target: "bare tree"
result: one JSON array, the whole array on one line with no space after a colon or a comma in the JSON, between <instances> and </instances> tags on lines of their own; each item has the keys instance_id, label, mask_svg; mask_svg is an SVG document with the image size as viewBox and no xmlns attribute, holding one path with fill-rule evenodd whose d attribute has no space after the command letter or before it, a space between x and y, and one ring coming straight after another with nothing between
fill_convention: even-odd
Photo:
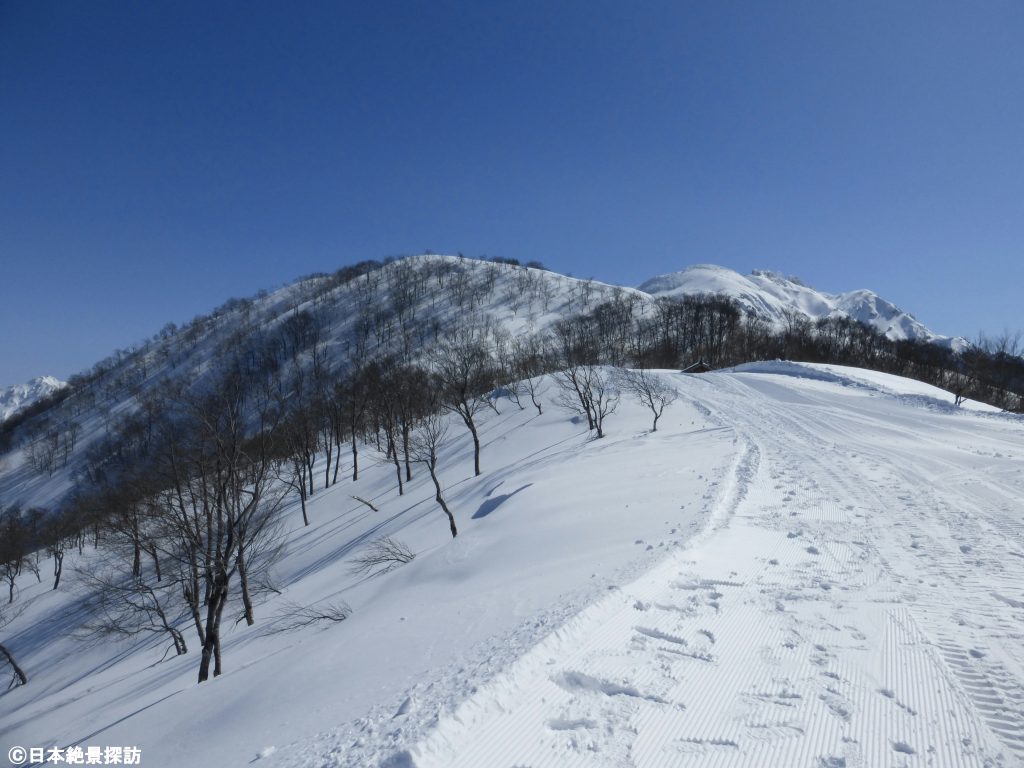
<instances>
[{"instance_id":1,"label":"bare tree","mask_svg":"<svg viewBox=\"0 0 1024 768\"><path fill-rule=\"evenodd\" d=\"M521 384L524 390L529 394L531 401L538 412L538 416L543 414L543 406L541 398L547 390L547 380L541 376L532 376L522 380Z\"/></svg>"},{"instance_id":2,"label":"bare tree","mask_svg":"<svg viewBox=\"0 0 1024 768\"><path fill-rule=\"evenodd\" d=\"M494 386L495 367L485 341L486 328L483 333L474 328L457 334L436 347L431 356L434 371L442 396L442 407L447 411L458 414L471 434L474 446L474 474L480 476L480 443L476 419L481 410L489 405L487 394Z\"/></svg>"},{"instance_id":3,"label":"bare tree","mask_svg":"<svg viewBox=\"0 0 1024 768\"><path fill-rule=\"evenodd\" d=\"M525 338L513 341L512 365L521 387L529 396L539 416L544 412L541 397L548 387L543 375L554 369L551 352L547 338L539 334L533 334Z\"/></svg>"},{"instance_id":4,"label":"bare tree","mask_svg":"<svg viewBox=\"0 0 1024 768\"><path fill-rule=\"evenodd\" d=\"M362 575L381 575L413 560L416 555L407 545L400 541L387 537L383 537L374 541L358 555L353 559L350 568L352 573Z\"/></svg>"},{"instance_id":5,"label":"bare tree","mask_svg":"<svg viewBox=\"0 0 1024 768\"><path fill-rule=\"evenodd\" d=\"M55 430L49 430L44 434L40 436L29 444L25 453L28 464L38 475L47 474L52 476L56 469L56 459L59 448L59 433Z\"/></svg>"},{"instance_id":6,"label":"bare tree","mask_svg":"<svg viewBox=\"0 0 1024 768\"><path fill-rule=\"evenodd\" d=\"M665 408L672 404L678 398L678 392L657 375L643 369L634 370L624 369L620 372L619 385L628 392L642 405L650 409L653 415L652 433L657 430L657 423Z\"/></svg>"},{"instance_id":7,"label":"bare tree","mask_svg":"<svg viewBox=\"0 0 1024 768\"><path fill-rule=\"evenodd\" d=\"M0 513L0 575L8 583L8 604L13 603L15 594L17 577L21 574L23 567L29 560L29 546L28 533L20 511L17 507L10 507Z\"/></svg>"},{"instance_id":8,"label":"bare tree","mask_svg":"<svg viewBox=\"0 0 1024 768\"><path fill-rule=\"evenodd\" d=\"M319 342L311 349L311 378L313 390L313 412L320 445L326 457L324 485L325 489L331 486L331 471L333 458L335 469L334 475L336 479L340 462L341 448L341 417L331 384L333 377L325 343Z\"/></svg>"},{"instance_id":9,"label":"bare tree","mask_svg":"<svg viewBox=\"0 0 1024 768\"><path fill-rule=\"evenodd\" d=\"M312 472L316 451L315 436L316 432L311 412L307 409L300 409L290 415L287 421L282 424L278 431L278 438L286 457L279 463L280 479L299 494L300 507L305 527L310 524L307 508L307 502L312 492L313 481Z\"/></svg>"},{"instance_id":10,"label":"bare tree","mask_svg":"<svg viewBox=\"0 0 1024 768\"><path fill-rule=\"evenodd\" d=\"M421 421L415 433L413 444L413 454L416 461L424 463L427 467L435 488L435 499L448 518L451 534L454 539L458 533L454 517L443 496L441 485L437 475L438 451L447 438L447 424L440 414L435 413L427 416Z\"/></svg>"},{"instance_id":11,"label":"bare tree","mask_svg":"<svg viewBox=\"0 0 1024 768\"><path fill-rule=\"evenodd\" d=\"M353 482L358 481L358 439L365 429L366 414L373 395L372 382L376 376L372 369L376 366L365 366L357 365L345 375L335 391L335 397L343 403L345 424L351 438L352 478Z\"/></svg>"},{"instance_id":12,"label":"bare tree","mask_svg":"<svg viewBox=\"0 0 1024 768\"><path fill-rule=\"evenodd\" d=\"M53 558L54 576L53 590L57 590L61 580L66 546L68 542L77 532L73 530L68 517L62 514L55 514L41 524L40 533L40 542L45 545L47 554Z\"/></svg>"},{"instance_id":13,"label":"bare tree","mask_svg":"<svg viewBox=\"0 0 1024 768\"><path fill-rule=\"evenodd\" d=\"M594 411L594 420L598 438L604 438L604 424L605 418L615 412L619 401L619 393L614 382L614 376L599 368L590 368L589 384L591 393L591 400Z\"/></svg>"},{"instance_id":14,"label":"bare tree","mask_svg":"<svg viewBox=\"0 0 1024 768\"><path fill-rule=\"evenodd\" d=\"M329 603L322 606L311 605L305 606L292 602L285 602L281 609L263 634L267 635L282 634L297 631L324 622L341 622L348 618L352 612L351 608L345 601L334 603Z\"/></svg>"},{"instance_id":15,"label":"bare tree","mask_svg":"<svg viewBox=\"0 0 1024 768\"><path fill-rule=\"evenodd\" d=\"M24 516L19 506L14 505L6 508L0 507L0 575L8 584L8 604L13 603L16 590L16 582L25 567L32 568L33 528L35 522L30 513ZM37 574L37 580L41 580Z\"/></svg>"},{"instance_id":16,"label":"bare tree","mask_svg":"<svg viewBox=\"0 0 1024 768\"><path fill-rule=\"evenodd\" d=\"M948 371L947 378L945 383L947 388L954 394L955 400L955 404L958 408L966 400L970 391L975 384L973 376L967 366L965 366L961 360L958 359L954 361L954 368Z\"/></svg>"},{"instance_id":17,"label":"bare tree","mask_svg":"<svg viewBox=\"0 0 1024 768\"><path fill-rule=\"evenodd\" d=\"M599 367L570 364L555 374L555 380L561 390L558 402L562 407L585 416L588 422L588 429L596 431L598 440L604 436L604 419L615 411L619 401L619 395L614 383L614 377Z\"/></svg>"},{"instance_id":18,"label":"bare tree","mask_svg":"<svg viewBox=\"0 0 1024 768\"><path fill-rule=\"evenodd\" d=\"M198 679L200 683L208 679L212 662L214 677L222 673L220 629L233 584L238 584L245 622L254 624L253 593L280 552L280 537L276 534L277 512L288 489L276 480L280 472L275 453L275 430L280 424L280 412L269 392L252 387L233 369L205 394L182 393L178 398L180 417L171 428L172 445L167 446L164 472L174 477L173 494L162 494L168 554L175 557L185 575L181 587L192 607L205 607L205 616L196 622L203 644Z\"/></svg>"},{"instance_id":19,"label":"bare tree","mask_svg":"<svg viewBox=\"0 0 1024 768\"><path fill-rule=\"evenodd\" d=\"M494 330L494 348L497 365L497 382L505 395L521 410L526 409L521 400L526 391L521 380L523 378L520 374L515 353L515 348L511 342L511 334L504 328ZM512 286L511 280L508 285Z\"/></svg>"},{"instance_id":20,"label":"bare tree","mask_svg":"<svg viewBox=\"0 0 1024 768\"><path fill-rule=\"evenodd\" d=\"M306 511L306 500L315 493L314 468L320 444L318 426L318 417L314 390L301 368L296 367L288 389L289 396L286 404L282 404L278 406L283 412L286 408L290 415L280 432L283 437L293 472L288 482L299 491L304 522L308 526L308 517Z\"/></svg>"},{"instance_id":21,"label":"bare tree","mask_svg":"<svg viewBox=\"0 0 1024 768\"><path fill-rule=\"evenodd\" d=\"M26 674L16 661L11 651L7 648L5 644L0 643L0 660L7 665L11 672L12 676L8 689L22 685L28 684L28 678ZM0 606L0 632L17 616L17 614Z\"/></svg>"},{"instance_id":22,"label":"bare tree","mask_svg":"<svg viewBox=\"0 0 1024 768\"><path fill-rule=\"evenodd\" d=\"M378 427L378 436L382 431L385 439L385 451L387 458L391 460L395 468L399 496L404 494L404 487L400 452L404 435L408 434L402 426L406 423L404 417L405 383L401 372L392 367L382 370L378 369L379 375L373 386L374 395L371 403L372 415ZM409 445L406 439L404 445Z\"/></svg>"},{"instance_id":23,"label":"bare tree","mask_svg":"<svg viewBox=\"0 0 1024 768\"><path fill-rule=\"evenodd\" d=\"M164 635L169 639L176 655L184 655L188 649L182 634L176 625L181 617L172 613L175 602L174 586L169 582L156 582L150 574L127 575L119 563L109 561L96 564L90 568L77 570L80 582L90 592L84 602L91 616L83 625L82 638L119 637L133 637L146 634Z\"/></svg>"}]
</instances>

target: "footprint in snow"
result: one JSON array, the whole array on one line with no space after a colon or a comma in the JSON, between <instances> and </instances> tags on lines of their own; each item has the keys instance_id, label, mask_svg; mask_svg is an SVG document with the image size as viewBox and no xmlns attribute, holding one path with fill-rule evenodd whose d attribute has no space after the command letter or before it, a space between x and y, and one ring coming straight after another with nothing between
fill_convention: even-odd
<instances>
[{"instance_id":1,"label":"footprint in snow","mask_svg":"<svg viewBox=\"0 0 1024 768\"><path fill-rule=\"evenodd\" d=\"M557 731L587 729L592 729L597 727L597 723L592 720L584 718L576 719L570 719L556 718L548 721L546 724L549 729Z\"/></svg>"},{"instance_id":2,"label":"footprint in snow","mask_svg":"<svg viewBox=\"0 0 1024 768\"><path fill-rule=\"evenodd\" d=\"M652 629L640 626L635 626L634 631L639 634L650 638L665 641L684 646L688 644L686 640L680 637L666 633L656 629Z\"/></svg>"},{"instance_id":3,"label":"footprint in snow","mask_svg":"<svg viewBox=\"0 0 1024 768\"><path fill-rule=\"evenodd\" d=\"M405 699L401 704L393 716L393 719L408 714L413 709L414 703L413 698L410 696Z\"/></svg>"},{"instance_id":4,"label":"footprint in snow","mask_svg":"<svg viewBox=\"0 0 1024 768\"><path fill-rule=\"evenodd\" d=\"M664 699L655 695L642 693L635 687L627 683L618 683L593 677L584 673L569 670L552 678L552 682L567 691L590 691L609 696L622 696L644 700L662 704L669 703Z\"/></svg>"}]
</instances>

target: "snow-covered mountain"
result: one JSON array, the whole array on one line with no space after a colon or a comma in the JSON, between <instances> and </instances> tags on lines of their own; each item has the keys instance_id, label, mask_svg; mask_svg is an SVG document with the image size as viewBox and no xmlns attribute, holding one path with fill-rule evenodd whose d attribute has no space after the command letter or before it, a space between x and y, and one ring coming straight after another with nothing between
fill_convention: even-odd
<instances>
[{"instance_id":1,"label":"snow-covered mountain","mask_svg":"<svg viewBox=\"0 0 1024 768\"><path fill-rule=\"evenodd\" d=\"M872 325L895 339L943 340L909 315L867 290L830 296L766 271L744 277L727 268L703 265L648 280L638 289L566 276L544 269L439 255L421 255L385 264L370 262L303 278L277 290L246 299L235 299L181 327L169 326L147 342L119 352L73 379L71 396L32 423L21 425L0 448L0 503L56 509L75 487L75 478L90 448L109 434L112 420L132 413L140 402L164 384L177 382L199 388L218 375L225 360L241 360L253 376L307 358L312 344L321 345L332 371L343 371L354 357L393 355L414 358L461 323L489 328L495 342L505 344L548 329L561 320L589 313L605 302L615 302L635 319L650 318L653 305L659 297L713 292L734 298L742 308L781 325L793 310L812 319L843 314ZM31 446L45 435L73 436L74 451L45 472L29 472ZM61 383L47 377L15 390L12 409L27 404L26 393L48 393Z\"/></svg>"},{"instance_id":2,"label":"snow-covered mountain","mask_svg":"<svg viewBox=\"0 0 1024 768\"><path fill-rule=\"evenodd\" d=\"M41 376L33 379L28 382L6 388L0 388L0 422L4 421L18 411L67 386L65 382L51 376Z\"/></svg>"},{"instance_id":3,"label":"snow-covered mountain","mask_svg":"<svg viewBox=\"0 0 1024 768\"><path fill-rule=\"evenodd\" d=\"M27 672L30 682L0 695L0 744L94 749L135 744L145 765L298 766L660 765L905 765L1010 766L1024 756L1024 664L1016 641L1024 631L1024 555L1019 534L1021 419L919 382L867 370L779 361L767 354L759 363L697 376L662 369L650 374L678 397L652 432L652 409L624 391L600 441L566 405L556 373L532 376L537 404L501 385L478 417L483 471L473 472L474 442L460 416L443 416L437 487L419 461L396 488L396 467L372 432L359 433L359 479L346 450L340 479L329 482L330 456L314 456L308 500L283 463L269 567L257 585L252 626L233 583L225 618L223 675L196 685L200 634L184 605L189 574L175 565L182 550L161 532L142 547L138 531L93 547L97 531L67 547L64 581L55 589L56 551L9 573L0 602L0 639ZM154 424L148 418L174 387L201 387L228 371L289 386L288 376L310 371L312 354L341 382L353 361L390 356L413 360L456 331L486 334L494 356L570 317L599 334L653 323L658 297L721 292L776 323L795 311L809 318L851 315L897 338L926 338L927 329L869 291L830 296L778 276L699 266L628 289L533 268L440 256L423 256L307 277L279 290L229 302L205 316L116 354L71 381L67 398L0 435L0 505L53 510L96 474L105 482L138 453ZM141 634L96 635L85 574L131 569L134 542L141 572L174 610L160 613L187 642L187 654L168 650L166 624L154 623ZM370 576L360 568L386 536L406 547L404 565ZM455 539L436 500L442 489L459 529ZM209 498L197 476L190 504Z\"/></svg>"},{"instance_id":4,"label":"snow-covered mountain","mask_svg":"<svg viewBox=\"0 0 1024 768\"><path fill-rule=\"evenodd\" d=\"M0 743L6 748L131 745L141 750L141 765L282 768L561 766L1019 766L1024 758L1024 662L1019 639L1024 631L1024 555L1019 517L1024 436L1019 419L979 407L954 408L952 395L910 380L863 370L772 362L698 376L663 371L655 375L680 393L652 433L650 410L625 396L603 440L587 440L587 428L558 406L558 386L544 382L543 415L504 399L482 419L485 471L473 477L471 437L457 422L440 460L441 481L460 530L452 540L427 473L419 470L400 496L383 453L366 463L358 481L322 488L323 460L305 528L294 499L281 512L286 554L256 605L256 624L248 627L235 604L224 632L225 674L197 686L198 641L187 617L177 620L190 650L176 657L157 634L82 642L83 604L75 569L96 563L102 553L68 547L65 582L54 591L45 560L41 583L27 567L17 579L16 605L25 609L0 635L30 677L28 684L0 694ZM404 542L417 555L412 562L372 579L351 570L356 560L382 535ZM284 632L300 609L345 604L350 617Z\"/></svg>"},{"instance_id":5,"label":"snow-covered mountain","mask_svg":"<svg viewBox=\"0 0 1024 768\"><path fill-rule=\"evenodd\" d=\"M786 322L788 313L797 312L813 320L837 316L846 316L873 327L893 340L915 340L959 346L964 342L933 333L912 315L869 290L858 290L837 294L828 294L804 285L799 279L768 271L757 270L746 276L721 266L702 264L688 267L683 270L655 277L643 283L638 289L653 296L681 297L687 295L711 294L728 296L736 301L746 310L780 326Z\"/></svg>"}]
</instances>

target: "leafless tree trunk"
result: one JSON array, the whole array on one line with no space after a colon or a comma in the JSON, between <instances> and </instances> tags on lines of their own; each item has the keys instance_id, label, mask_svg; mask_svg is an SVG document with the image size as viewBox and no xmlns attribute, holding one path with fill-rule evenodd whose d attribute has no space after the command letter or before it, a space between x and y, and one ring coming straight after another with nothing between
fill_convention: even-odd
<instances>
[{"instance_id":1,"label":"leafless tree trunk","mask_svg":"<svg viewBox=\"0 0 1024 768\"><path fill-rule=\"evenodd\" d=\"M417 461L426 464L435 488L435 500L448 518L451 535L454 539L458 533L455 519L443 496L441 484L437 475L438 452L447 437L447 425L442 417L436 413L427 416L422 420L416 432L414 443L414 455Z\"/></svg>"},{"instance_id":2,"label":"leafless tree trunk","mask_svg":"<svg viewBox=\"0 0 1024 768\"><path fill-rule=\"evenodd\" d=\"M2 643L0 643L0 660L6 662L12 673L12 680L9 687L15 687L19 685L25 685L29 682L27 675L17 663L13 655L7 647ZM7 626L16 615L7 614L3 611L0 611L0 630Z\"/></svg>"},{"instance_id":3,"label":"leafless tree trunk","mask_svg":"<svg viewBox=\"0 0 1024 768\"><path fill-rule=\"evenodd\" d=\"M176 625L178 617L170 612L175 592L171 585L154 584L144 575L125 575L123 562L109 561L92 564L88 570L80 569L78 573L81 583L92 591L84 603L90 612L90 617L83 626L85 637L102 637L109 636L132 637L142 634L164 635L169 638L177 655L187 654L187 645Z\"/></svg>"},{"instance_id":4,"label":"leafless tree trunk","mask_svg":"<svg viewBox=\"0 0 1024 768\"><path fill-rule=\"evenodd\" d=\"M613 384L612 377L598 367L570 364L556 374L556 381L562 391L559 398L559 404L569 410L586 415L589 429L597 432L597 439L603 438L604 434L603 426L605 418L614 412L620 398Z\"/></svg>"},{"instance_id":5,"label":"leafless tree trunk","mask_svg":"<svg viewBox=\"0 0 1024 768\"><path fill-rule=\"evenodd\" d=\"M620 372L620 385L643 405L647 407L653 414L652 432L657 431L657 423L665 408L675 402L679 393L655 374L643 369L633 371L625 369Z\"/></svg>"},{"instance_id":6,"label":"leafless tree trunk","mask_svg":"<svg viewBox=\"0 0 1024 768\"><path fill-rule=\"evenodd\" d=\"M431 357L434 371L442 396L442 407L447 411L458 414L471 434L474 447L474 475L480 475L480 441L475 419L478 413L488 405L487 393L494 387L495 367L485 341L486 335L476 329L460 333L435 348Z\"/></svg>"},{"instance_id":7,"label":"leafless tree trunk","mask_svg":"<svg viewBox=\"0 0 1024 768\"><path fill-rule=\"evenodd\" d=\"M51 551L54 562L54 577L53 590L58 589L62 574L64 555L64 541L58 541L52 546Z\"/></svg>"},{"instance_id":8,"label":"leafless tree trunk","mask_svg":"<svg viewBox=\"0 0 1024 768\"><path fill-rule=\"evenodd\" d=\"M14 679L12 683L12 687L19 685L27 685L28 679L26 675L16 662L13 656L3 644L0 644L0 656L3 656L12 671Z\"/></svg>"},{"instance_id":9,"label":"leafless tree trunk","mask_svg":"<svg viewBox=\"0 0 1024 768\"><path fill-rule=\"evenodd\" d=\"M270 391L249 388L235 371L229 371L222 381L205 396L182 395L180 404L188 424L177 429L191 440L183 455L189 470L180 474L179 490L190 489L192 511L183 505L177 510L165 502L166 523L170 528L168 539L180 542L179 562L193 556L199 563L181 562L184 568L197 570L204 584L206 612L201 630L202 648L198 680L203 683L212 673L215 677L222 672L221 625L236 574L246 622L255 621L252 594L256 574L265 572L280 550L274 528L277 513L284 496L285 486L275 480L280 476L280 462L275 456L281 411ZM191 578L181 591L188 595L194 622L197 596L194 582Z\"/></svg>"}]
</instances>

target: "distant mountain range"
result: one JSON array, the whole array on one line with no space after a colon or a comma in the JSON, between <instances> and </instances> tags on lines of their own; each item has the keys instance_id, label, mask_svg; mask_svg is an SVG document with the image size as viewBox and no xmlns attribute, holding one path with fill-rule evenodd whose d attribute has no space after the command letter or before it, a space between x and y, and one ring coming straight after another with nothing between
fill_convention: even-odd
<instances>
[{"instance_id":1,"label":"distant mountain range","mask_svg":"<svg viewBox=\"0 0 1024 768\"><path fill-rule=\"evenodd\" d=\"M67 387L66 383L51 376L41 376L33 379L28 382L6 388L0 388L0 422L4 421L18 411L28 406L60 389Z\"/></svg>"},{"instance_id":2,"label":"distant mountain range","mask_svg":"<svg viewBox=\"0 0 1024 768\"><path fill-rule=\"evenodd\" d=\"M654 296L679 296L702 294L724 295L734 299L746 311L761 317L776 325L783 325L787 320L787 313L800 313L813 321L833 316L846 316L873 327L893 340L918 340L952 346L955 351L967 346L965 339L941 336L932 332L912 315L869 290L858 290L837 294L823 293L805 285L799 279L768 271L756 270L746 277L728 268L712 265L694 265L683 270L655 277L643 283L638 290Z\"/></svg>"}]
</instances>

